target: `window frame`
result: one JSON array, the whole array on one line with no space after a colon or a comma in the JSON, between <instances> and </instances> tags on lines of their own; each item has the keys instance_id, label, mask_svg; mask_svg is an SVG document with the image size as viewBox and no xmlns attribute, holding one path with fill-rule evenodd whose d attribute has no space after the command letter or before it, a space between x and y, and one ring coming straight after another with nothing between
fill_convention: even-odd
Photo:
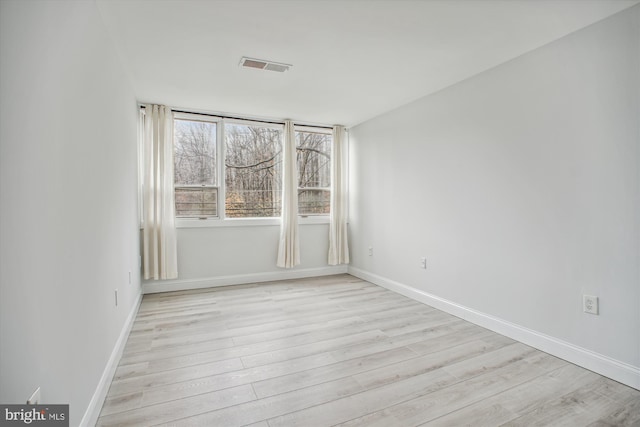
<instances>
[{"instance_id":1,"label":"window frame","mask_svg":"<svg viewBox=\"0 0 640 427\"><path fill-rule=\"evenodd\" d=\"M280 226L282 217L255 217L235 218L227 217L225 208L226 194L226 172L225 157L226 153L225 124L233 124L248 125L281 129L284 137L284 123L273 123L265 122L259 119L243 118L228 118L205 113L173 111L173 120L179 119L216 123L216 154L217 186L212 186L217 188L217 216L204 218L188 217L175 217L175 224L177 228L210 228L223 227ZM330 214L298 214L298 221L300 225L313 225L328 224L330 220ZM332 135L332 130L323 127L305 126L295 125L294 132L311 132ZM174 181L174 198L176 184ZM330 149L333 151L333 141ZM143 116L145 109L141 109ZM329 186L328 191L333 191Z\"/></svg>"},{"instance_id":2,"label":"window frame","mask_svg":"<svg viewBox=\"0 0 640 427\"><path fill-rule=\"evenodd\" d=\"M333 133L331 129L308 126L294 126L294 133L313 133L331 136L330 151L330 161L333 162ZM317 190L328 191L329 195L329 200L331 200L332 184L330 183L329 187L297 187L298 195L302 189L302 191L307 190ZM316 213L300 214L298 205L298 215L299 219L304 218L329 218L330 213L322 213L314 214ZM297 143L296 145L296 151L297 149ZM332 170L330 165L330 171Z\"/></svg>"},{"instance_id":3,"label":"window frame","mask_svg":"<svg viewBox=\"0 0 640 427\"><path fill-rule=\"evenodd\" d=\"M226 221L239 221L248 224L252 221L270 222L267 220L277 220L278 225L280 222L280 216L276 217L227 217L226 212L226 156L225 125L243 125L260 127L280 130L283 138L284 136L284 124L272 123L266 123L248 119L226 118L222 120L222 157L220 157L221 167L223 193L222 204L222 216L219 218ZM285 141L281 139L281 145L282 147Z\"/></svg>"},{"instance_id":4,"label":"window frame","mask_svg":"<svg viewBox=\"0 0 640 427\"><path fill-rule=\"evenodd\" d=\"M223 189L225 185L221 185L220 159L221 151L221 129L222 119L216 117L199 114L195 114L183 112L177 112L173 111L173 128L175 129L175 121L178 120L212 123L216 124L216 185L209 185L205 184L199 185L182 185L176 184L175 179L173 184L174 190L174 199L177 187L188 188L216 188L216 215L205 217L190 217L178 216L176 211L175 218L176 223L179 221L217 221L222 218L221 213L223 214L224 210L221 210L221 190L224 197ZM173 144L173 152L175 156L175 141L172 140Z\"/></svg>"}]
</instances>

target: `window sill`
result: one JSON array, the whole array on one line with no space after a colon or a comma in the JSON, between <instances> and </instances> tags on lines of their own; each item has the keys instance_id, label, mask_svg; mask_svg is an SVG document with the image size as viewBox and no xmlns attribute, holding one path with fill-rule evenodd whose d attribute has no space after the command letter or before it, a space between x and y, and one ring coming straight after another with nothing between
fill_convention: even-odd
<instances>
[{"instance_id":1,"label":"window sill","mask_svg":"<svg viewBox=\"0 0 640 427\"><path fill-rule=\"evenodd\" d=\"M216 219L195 219L178 218L175 223L177 228L204 228L227 227L280 226L281 222L281 218L238 218ZM299 225L329 224L329 215L315 215L313 216L299 216L298 221Z\"/></svg>"}]
</instances>

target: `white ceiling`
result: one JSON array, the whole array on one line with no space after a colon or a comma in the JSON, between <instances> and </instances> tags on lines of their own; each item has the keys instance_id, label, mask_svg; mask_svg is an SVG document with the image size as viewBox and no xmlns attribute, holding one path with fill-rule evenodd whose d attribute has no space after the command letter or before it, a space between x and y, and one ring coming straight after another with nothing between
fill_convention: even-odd
<instances>
[{"instance_id":1,"label":"white ceiling","mask_svg":"<svg viewBox=\"0 0 640 427\"><path fill-rule=\"evenodd\" d=\"M309 123L354 125L467 78L550 42L640 2L634 0L276 0L97 0L104 22L129 73L139 101L159 103L182 108L256 117L287 118ZM283 73L241 68L237 65L243 56L294 64L290 71Z\"/></svg>"}]
</instances>

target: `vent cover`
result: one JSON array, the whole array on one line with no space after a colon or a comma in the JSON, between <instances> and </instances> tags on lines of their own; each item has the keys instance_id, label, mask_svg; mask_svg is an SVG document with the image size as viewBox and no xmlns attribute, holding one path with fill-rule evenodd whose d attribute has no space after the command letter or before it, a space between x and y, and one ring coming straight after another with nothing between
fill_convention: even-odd
<instances>
[{"instance_id":1,"label":"vent cover","mask_svg":"<svg viewBox=\"0 0 640 427\"><path fill-rule=\"evenodd\" d=\"M239 65L243 67L254 68L259 69L279 72L283 72L288 70L293 66L290 64L280 63L272 61L250 58L246 57L242 57Z\"/></svg>"}]
</instances>

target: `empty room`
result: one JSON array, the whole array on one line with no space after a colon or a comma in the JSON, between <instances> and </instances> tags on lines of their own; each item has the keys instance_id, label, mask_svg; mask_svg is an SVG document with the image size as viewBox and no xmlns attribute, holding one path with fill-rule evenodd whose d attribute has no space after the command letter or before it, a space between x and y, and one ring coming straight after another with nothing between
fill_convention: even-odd
<instances>
[{"instance_id":1,"label":"empty room","mask_svg":"<svg viewBox=\"0 0 640 427\"><path fill-rule=\"evenodd\" d=\"M640 426L640 0L0 0L0 425L93 426Z\"/></svg>"}]
</instances>

